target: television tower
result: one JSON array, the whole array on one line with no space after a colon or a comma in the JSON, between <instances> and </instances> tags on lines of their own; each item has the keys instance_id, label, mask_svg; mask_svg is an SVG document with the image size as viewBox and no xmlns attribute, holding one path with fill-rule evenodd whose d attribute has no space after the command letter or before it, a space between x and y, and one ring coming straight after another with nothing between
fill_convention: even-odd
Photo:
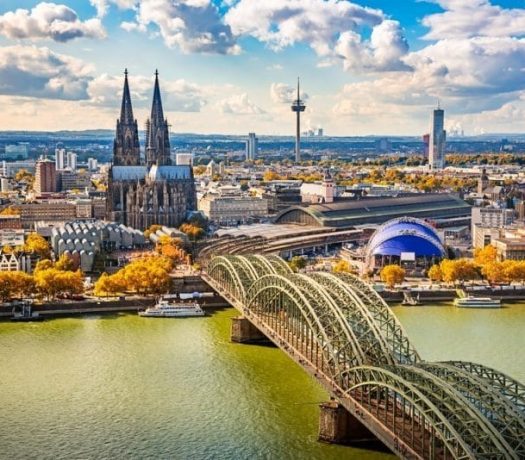
<instances>
[{"instance_id":1,"label":"television tower","mask_svg":"<svg viewBox=\"0 0 525 460\"><path fill-rule=\"evenodd\" d=\"M296 113L296 134L295 157L295 162L298 163L301 161L300 146L300 114L305 111L306 107L304 103L300 98L300 82L298 77L297 86L297 99L292 103L291 110Z\"/></svg>"}]
</instances>

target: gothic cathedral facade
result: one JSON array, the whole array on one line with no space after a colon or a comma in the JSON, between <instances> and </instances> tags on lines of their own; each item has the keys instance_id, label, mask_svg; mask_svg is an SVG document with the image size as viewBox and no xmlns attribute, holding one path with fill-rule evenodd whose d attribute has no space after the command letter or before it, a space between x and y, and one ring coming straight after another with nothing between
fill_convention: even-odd
<instances>
[{"instance_id":1,"label":"gothic cathedral facade","mask_svg":"<svg viewBox=\"0 0 525 460\"><path fill-rule=\"evenodd\" d=\"M156 72L151 116L146 123L146 140L144 161L141 157L137 122L134 118L128 80L128 74L126 70L120 117L117 122L113 151L113 161L109 173L106 212L106 219L142 230L154 224L178 227L186 218L189 211L196 210L196 194L192 166L173 166L170 153L169 125L164 117L158 78L158 72Z\"/></svg>"}]
</instances>

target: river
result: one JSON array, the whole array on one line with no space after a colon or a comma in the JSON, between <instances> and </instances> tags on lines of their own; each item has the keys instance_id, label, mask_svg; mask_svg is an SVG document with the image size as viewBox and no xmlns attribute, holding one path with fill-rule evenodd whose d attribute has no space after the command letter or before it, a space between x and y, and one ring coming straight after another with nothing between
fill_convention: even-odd
<instances>
[{"instance_id":1,"label":"river","mask_svg":"<svg viewBox=\"0 0 525 460\"><path fill-rule=\"evenodd\" d=\"M212 312L209 317L172 320L147 319L131 315L95 316L55 319L40 323L13 324L0 322L0 459L149 459L384 459L393 457L388 454L317 443L318 403L327 399L325 392L282 352L272 347L234 344L229 341L230 318L236 314L233 309ZM424 359L467 359L491 365L525 382L525 304L497 310L459 310L452 307L394 307L395 311Z\"/></svg>"}]
</instances>

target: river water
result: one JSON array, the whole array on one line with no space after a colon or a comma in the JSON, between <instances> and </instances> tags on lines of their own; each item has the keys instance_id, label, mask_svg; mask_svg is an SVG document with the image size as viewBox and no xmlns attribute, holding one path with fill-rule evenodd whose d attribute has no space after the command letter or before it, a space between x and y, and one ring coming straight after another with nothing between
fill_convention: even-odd
<instances>
[{"instance_id":1,"label":"river water","mask_svg":"<svg viewBox=\"0 0 525 460\"><path fill-rule=\"evenodd\" d=\"M94 316L56 319L40 323L14 324L3 321L0 326L0 459L158 459L392 459L388 454L317 443L318 403L327 400L325 392L282 352L272 347L234 344L229 341L230 318L237 313L229 309L215 312L208 317L170 320L140 318L134 315ZM460 310L449 307L393 308L424 359L469 359L493 366L525 382L525 304L498 310Z\"/></svg>"}]
</instances>

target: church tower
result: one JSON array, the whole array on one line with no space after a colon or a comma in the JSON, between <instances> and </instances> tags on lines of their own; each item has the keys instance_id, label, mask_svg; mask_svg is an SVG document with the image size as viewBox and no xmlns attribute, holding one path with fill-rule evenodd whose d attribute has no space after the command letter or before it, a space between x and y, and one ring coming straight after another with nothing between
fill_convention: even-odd
<instances>
[{"instance_id":1,"label":"church tower","mask_svg":"<svg viewBox=\"0 0 525 460\"><path fill-rule=\"evenodd\" d=\"M120 117L117 121L117 125L113 151L113 164L117 166L135 166L140 165L140 149L137 122L134 118L128 81L128 72L126 68Z\"/></svg>"},{"instance_id":2,"label":"church tower","mask_svg":"<svg viewBox=\"0 0 525 460\"><path fill-rule=\"evenodd\" d=\"M169 126L167 121L164 117L158 78L158 71L155 71L155 82L152 107L150 119L146 122L146 158L147 166L150 167L155 164L159 166L171 165L169 131Z\"/></svg>"}]
</instances>

